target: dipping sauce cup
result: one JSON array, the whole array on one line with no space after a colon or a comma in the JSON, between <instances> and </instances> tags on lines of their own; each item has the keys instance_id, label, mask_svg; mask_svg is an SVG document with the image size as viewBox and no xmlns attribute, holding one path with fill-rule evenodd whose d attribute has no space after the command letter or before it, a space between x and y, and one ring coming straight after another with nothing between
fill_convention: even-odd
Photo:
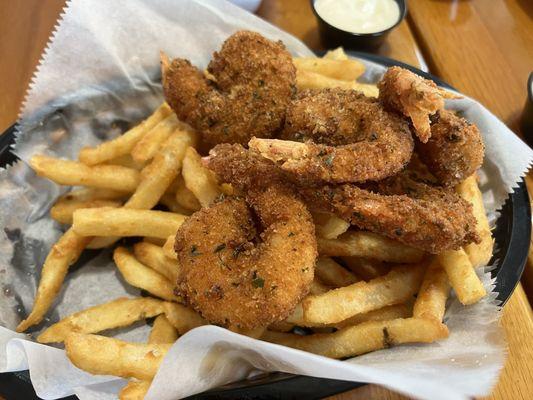
<instances>
[{"instance_id":1,"label":"dipping sauce cup","mask_svg":"<svg viewBox=\"0 0 533 400\"><path fill-rule=\"evenodd\" d=\"M370 49L375 48L382 44L388 33L401 23L405 17L407 9L406 0L311 0L311 7L317 19L321 38L324 45L328 48L341 46L354 49ZM395 20L390 17L398 16ZM353 20L349 19L353 14ZM373 28L378 29L372 32ZM346 30L348 26L351 30Z\"/></svg>"}]
</instances>

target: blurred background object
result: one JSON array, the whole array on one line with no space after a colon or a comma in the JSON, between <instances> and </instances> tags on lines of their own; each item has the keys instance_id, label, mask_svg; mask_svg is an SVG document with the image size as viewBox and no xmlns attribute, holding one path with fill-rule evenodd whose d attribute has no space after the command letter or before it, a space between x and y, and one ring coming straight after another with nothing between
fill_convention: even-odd
<instances>
[{"instance_id":1,"label":"blurred background object","mask_svg":"<svg viewBox=\"0 0 533 400\"><path fill-rule=\"evenodd\" d=\"M522 112L521 121L521 130L524 138L530 147L533 147L533 71L529 76L527 83L527 96L524 108Z\"/></svg>"},{"instance_id":2,"label":"blurred background object","mask_svg":"<svg viewBox=\"0 0 533 400\"><path fill-rule=\"evenodd\" d=\"M261 0L228 0L231 2L253 13L258 9L261 3Z\"/></svg>"}]
</instances>

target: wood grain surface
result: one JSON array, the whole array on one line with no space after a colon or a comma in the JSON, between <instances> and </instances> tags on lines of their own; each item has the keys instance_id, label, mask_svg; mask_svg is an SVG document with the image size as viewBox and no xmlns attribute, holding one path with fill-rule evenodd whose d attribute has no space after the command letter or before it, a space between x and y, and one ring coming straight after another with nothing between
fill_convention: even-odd
<instances>
[{"instance_id":1,"label":"wood grain surface","mask_svg":"<svg viewBox=\"0 0 533 400\"><path fill-rule=\"evenodd\" d=\"M1 1L0 8L0 133L15 122L18 113L29 83L59 14L64 5L64 0L26 0L22 1Z\"/></svg>"},{"instance_id":2,"label":"wood grain surface","mask_svg":"<svg viewBox=\"0 0 533 400\"><path fill-rule=\"evenodd\" d=\"M454 1L434 0L409 0L409 18L392 32L378 53L423 68L426 61L431 71L466 94L479 100L517 132L519 115L525 100L525 83L533 63L533 2L526 0L491 0L489 7L487 0ZM14 122L28 84L57 17L64 4L64 0L3 1L0 7L0 132ZM506 333L509 349L508 360L490 399L533 399L533 345L533 327L531 307L522 287L518 286L505 308L501 323ZM260 16L298 37L314 50L322 49L314 17L307 0L265 0L258 12ZM335 400L384 399L405 399L401 395L374 385L367 385L358 389L330 398ZM533 282L533 268L531 262L523 283ZM531 297L533 287L526 286Z\"/></svg>"}]
</instances>

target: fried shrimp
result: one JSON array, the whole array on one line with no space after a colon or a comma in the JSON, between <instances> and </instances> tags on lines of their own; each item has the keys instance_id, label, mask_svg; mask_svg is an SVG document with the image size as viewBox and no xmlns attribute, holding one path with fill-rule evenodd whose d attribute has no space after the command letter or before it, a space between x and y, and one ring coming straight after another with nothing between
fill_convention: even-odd
<instances>
[{"instance_id":1,"label":"fried shrimp","mask_svg":"<svg viewBox=\"0 0 533 400\"><path fill-rule=\"evenodd\" d=\"M310 209L331 212L361 229L375 232L431 253L438 253L445 250L458 248L468 243L479 241L475 231L475 223L470 204L462 200L454 191L419 181L420 172L405 171L393 177L361 187L352 184L317 186L299 185L295 187ZM263 158L253 150L246 150L241 145L217 145L205 160L207 166L217 174L221 181L228 182L240 189L247 190L259 182L276 182L285 180L283 171L270 160Z\"/></svg>"},{"instance_id":2,"label":"fried shrimp","mask_svg":"<svg viewBox=\"0 0 533 400\"><path fill-rule=\"evenodd\" d=\"M332 212L359 228L381 234L405 244L435 254L448 250L457 249L468 243L479 241L475 228L476 222L472 213L472 206L452 191L438 187L433 187L421 182L417 182L410 178L407 172L373 185L365 189L353 185L327 186L316 188L303 188L299 191L308 204L316 208Z\"/></svg>"},{"instance_id":3,"label":"fried shrimp","mask_svg":"<svg viewBox=\"0 0 533 400\"><path fill-rule=\"evenodd\" d=\"M408 163L413 151L414 143L407 123L397 116L385 111L380 103L357 92L338 89L326 89L319 91L303 91L289 106L282 138L287 140L263 139L253 138L249 143L249 147L259 152L265 157L274 161L291 177L301 183L311 184L361 182L379 180L397 173Z\"/></svg>"},{"instance_id":4,"label":"fried shrimp","mask_svg":"<svg viewBox=\"0 0 533 400\"><path fill-rule=\"evenodd\" d=\"M248 329L263 327L286 318L308 292L314 275L314 267L317 251L314 227L311 216L304 204L289 189L277 183L263 190L255 190L247 193L246 200L239 198L227 198L195 213L181 226L176 235L175 248L181 267L177 290L204 317L213 323L231 328Z\"/></svg>"},{"instance_id":5,"label":"fried shrimp","mask_svg":"<svg viewBox=\"0 0 533 400\"><path fill-rule=\"evenodd\" d=\"M447 110L439 110L431 119L431 137L427 143L417 143L417 152L420 158L436 178L444 185L455 185L474 173L482 165L484 154L484 145L479 131L475 125L469 123L464 119Z\"/></svg>"},{"instance_id":6,"label":"fried shrimp","mask_svg":"<svg viewBox=\"0 0 533 400\"><path fill-rule=\"evenodd\" d=\"M425 79L406 69L394 66L388 69L381 79L378 83L379 93L379 99L388 109L396 111L411 119L413 125L417 136L421 142L426 143L431 135L430 124L430 116L444 108L444 99L458 97L440 88L433 81Z\"/></svg>"},{"instance_id":7,"label":"fried shrimp","mask_svg":"<svg viewBox=\"0 0 533 400\"><path fill-rule=\"evenodd\" d=\"M272 138L283 126L287 106L295 90L296 71L291 56L281 42L273 42L254 32L239 31L227 39L219 52L215 52L207 70L215 80L208 80L203 73L184 59L176 59L170 62L166 56L162 55L162 65L163 87L166 100L180 119L188 123L202 133L204 144L207 148L223 142L246 144L252 136Z\"/></svg>"},{"instance_id":8,"label":"fried shrimp","mask_svg":"<svg viewBox=\"0 0 533 400\"><path fill-rule=\"evenodd\" d=\"M220 144L215 147L209 152L209 156L203 159L206 166L216 174L221 182L231 183L235 188L246 191L256 186L263 187L273 184L283 183L286 180L282 171L275 163L270 160L265 158L260 154L250 149L246 149L242 146L238 144Z\"/></svg>"}]
</instances>

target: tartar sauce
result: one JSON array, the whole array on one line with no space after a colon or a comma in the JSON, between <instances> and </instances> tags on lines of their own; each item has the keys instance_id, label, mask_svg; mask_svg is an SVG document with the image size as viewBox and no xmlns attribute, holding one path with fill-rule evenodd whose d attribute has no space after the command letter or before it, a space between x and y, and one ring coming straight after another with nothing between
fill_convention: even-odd
<instances>
[{"instance_id":1,"label":"tartar sauce","mask_svg":"<svg viewBox=\"0 0 533 400\"><path fill-rule=\"evenodd\" d=\"M400 10L396 1L392 0L316 0L314 6L317 13L328 23L342 30L357 33L372 33L382 31L394 25L400 19Z\"/></svg>"}]
</instances>

